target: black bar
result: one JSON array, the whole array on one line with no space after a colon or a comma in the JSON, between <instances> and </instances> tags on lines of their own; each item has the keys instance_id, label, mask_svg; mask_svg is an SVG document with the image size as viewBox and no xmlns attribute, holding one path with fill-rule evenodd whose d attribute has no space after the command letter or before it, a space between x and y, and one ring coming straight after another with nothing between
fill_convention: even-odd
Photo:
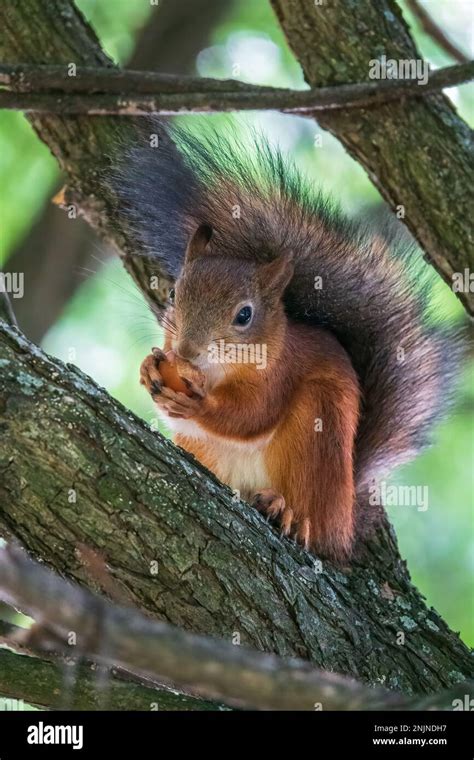
<instances>
[{"instance_id":1,"label":"black bar","mask_svg":"<svg viewBox=\"0 0 474 760\"><path fill-rule=\"evenodd\" d=\"M447 712L242 712L64 712L45 712L5 711L0 713L0 760L15 760L20 757L94 757L99 753L112 757L130 757L137 760L143 756L179 757L183 751L221 757L241 753L241 758L264 752L267 759L274 750L281 757L287 744L292 756L300 754L308 758L339 756L344 752L361 753L361 757L403 757L473 759L473 714L467 709ZM79 747L74 750L72 744L48 744L49 739L68 739ZM32 740L43 740L42 744L28 743Z\"/></svg>"}]
</instances>

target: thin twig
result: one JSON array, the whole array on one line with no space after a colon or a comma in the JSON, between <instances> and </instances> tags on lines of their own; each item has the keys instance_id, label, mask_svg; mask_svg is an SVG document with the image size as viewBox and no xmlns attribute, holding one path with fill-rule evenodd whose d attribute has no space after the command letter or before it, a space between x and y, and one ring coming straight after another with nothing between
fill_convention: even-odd
<instances>
[{"instance_id":1,"label":"thin twig","mask_svg":"<svg viewBox=\"0 0 474 760\"><path fill-rule=\"evenodd\" d=\"M15 327L18 327L17 321L12 307L10 299L8 295L3 286L2 273L0 271L0 319L4 320L9 324Z\"/></svg>"},{"instance_id":2,"label":"thin twig","mask_svg":"<svg viewBox=\"0 0 474 760\"><path fill-rule=\"evenodd\" d=\"M421 5L417 0L406 0L407 6L421 25L422 29L446 52L453 58L460 63L467 63L469 59L447 36L444 32Z\"/></svg>"},{"instance_id":3,"label":"thin twig","mask_svg":"<svg viewBox=\"0 0 474 760\"><path fill-rule=\"evenodd\" d=\"M367 107L406 97L419 96L467 82L474 78L474 61L437 70L431 73L426 83L421 85L417 79L395 79L304 90L292 90L249 85L233 80L218 80L165 76L148 72L120 71L113 69L78 69L75 77L68 77L66 67L50 66L41 67L0 65L0 83L11 89L0 91L0 108L39 113L139 116L154 113L165 115L192 113L203 113L242 110L278 110L288 113L300 113L325 112L339 109Z\"/></svg>"}]
</instances>

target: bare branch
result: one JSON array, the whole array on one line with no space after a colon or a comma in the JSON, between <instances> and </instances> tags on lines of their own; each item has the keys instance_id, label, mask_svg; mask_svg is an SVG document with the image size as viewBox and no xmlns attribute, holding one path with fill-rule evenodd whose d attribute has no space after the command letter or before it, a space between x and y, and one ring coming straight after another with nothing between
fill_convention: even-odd
<instances>
[{"instance_id":1,"label":"bare branch","mask_svg":"<svg viewBox=\"0 0 474 760\"><path fill-rule=\"evenodd\" d=\"M0 287L0 319L4 320L9 324L17 327L17 323L16 319L11 303L10 299L7 293L3 287ZM2 282L2 274L0 271L0 285Z\"/></svg>"},{"instance_id":2,"label":"bare branch","mask_svg":"<svg viewBox=\"0 0 474 760\"><path fill-rule=\"evenodd\" d=\"M0 622L0 696L9 700L15 700L52 710L119 710L128 711L211 710L224 709L223 705L210 702L153 684L149 679L139 678L119 668L100 667L93 663L77 662L70 656L53 652L39 655L18 642L18 638L25 638L25 632L16 626Z\"/></svg>"},{"instance_id":3,"label":"bare branch","mask_svg":"<svg viewBox=\"0 0 474 760\"><path fill-rule=\"evenodd\" d=\"M407 6L420 23L422 28L443 50L460 63L468 62L469 58L451 41L440 27L420 4L417 0L406 0Z\"/></svg>"},{"instance_id":4,"label":"bare branch","mask_svg":"<svg viewBox=\"0 0 474 760\"><path fill-rule=\"evenodd\" d=\"M152 621L130 608L116 607L87 591L72 585L31 561L23 552L11 547L0 550L0 593L3 599L20 607L41 622L32 635L36 646L49 648L52 633L56 641L62 640L62 651L74 652L113 666L116 662L137 675L161 679L205 697L218 698L235 705L263 709L315 710L318 704L326 709L418 709L416 700L380 688L371 689L350 679L335 674L316 670L304 661L295 659L286 661L275 656L251 651L229 643L187 633L165 623ZM421 701L439 709L451 709L453 697L466 692L467 684L446 691L429 701L424 696ZM76 637L76 650L66 645L72 631Z\"/></svg>"},{"instance_id":5,"label":"bare branch","mask_svg":"<svg viewBox=\"0 0 474 760\"><path fill-rule=\"evenodd\" d=\"M327 129L341 141L351 155L362 164L385 200L405 223L421 246L428 260L452 289L454 276L474 267L474 247L471 201L474 172L472 129L458 116L452 103L442 93L428 98L401 99L372 110L357 109L320 112L318 119L321 129ZM356 3L334 0L321 6L302 0L270 0L290 46L302 67L310 87L323 87L329 84L357 82L366 78L370 61L384 54L387 60L406 61L422 66L426 65L415 46L398 4L393 0L360 0ZM474 316L474 294L467 288L461 288L455 293L470 314Z\"/></svg>"},{"instance_id":6,"label":"bare branch","mask_svg":"<svg viewBox=\"0 0 474 760\"><path fill-rule=\"evenodd\" d=\"M402 98L420 96L469 81L474 78L474 61L449 67L432 72L426 84L422 85L415 79L394 80L327 87L300 91L250 85L232 80L203 79L134 71L93 68L77 69L75 76L68 76L66 66L0 65L0 82L9 89L0 93L0 108L22 110L28 113L53 113L73 115L107 115L138 116L153 113L165 115L243 110L279 110L286 113L309 114L313 112L327 112L350 108L366 108Z\"/></svg>"}]
</instances>

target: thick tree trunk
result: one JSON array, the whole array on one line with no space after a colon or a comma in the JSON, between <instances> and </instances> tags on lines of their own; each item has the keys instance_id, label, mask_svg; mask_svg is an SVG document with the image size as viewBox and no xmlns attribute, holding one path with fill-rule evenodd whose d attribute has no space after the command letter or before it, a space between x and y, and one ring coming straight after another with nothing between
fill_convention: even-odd
<instances>
[{"instance_id":1,"label":"thick tree trunk","mask_svg":"<svg viewBox=\"0 0 474 760\"><path fill-rule=\"evenodd\" d=\"M149 300L163 302L167 284L165 280L162 288L150 290L150 276L158 274L155 267L151 268L147 258L131 254L139 253L137 242L121 219L115 218L116 199L104 179L114 151L122 144L132 141L136 135L136 122L117 118L93 118L46 116L30 120L38 135L49 147L68 177L65 204L73 206L95 229L105 242L113 244L120 254L127 269ZM112 67L113 63L102 50L95 34L77 9L67 0L51 0L47 3L37 0L12 0L0 7L0 23L3 27L0 42L0 60L11 62L50 63L64 63L66 71L69 64Z\"/></svg>"},{"instance_id":2,"label":"thick tree trunk","mask_svg":"<svg viewBox=\"0 0 474 760\"><path fill-rule=\"evenodd\" d=\"M464 272L465 267L474 268L474 236L470 210L474 177L474 160L472 132L446 97L439 95L390 103L376 108L315 116L323 128L332 132L344 145L352 156L362 164L381 193L394 209L403 205L405 212L404 221L424 250L427 257L451 287L453 272ZM395 0L360 0L350 3L345 0L334 0L320 4L299 0L271 0L272 5L309 84L314 87L368 81L370 61L385 55L387 59L404 60L421 59ZM470 313L474 314L474 293L467 292L458 294Z\"/></svg>"},{"instance_id":3,"label":"thick tree trunk","mask_svg":"<svg viewBox=\"0 0 474 760\"><path fill-rule=\"evenodd\" d=\"M407 225L421 244L427 256L448 284L452 285L452 274L474 266L474 250L469 200L474 178L472 132L443 95L433 95L355 111L333 113L318 117L321 125L335 134L362 165L392 207L403 206ZM270 0L311 86L368 81L369 61L385 53L387 58L406 59L419 57L398 9L393 0L375 4L368 0L350 4L341 0L319 6L302 0ZM130 255L138 252L137 243L123 219L116 219L114 194L104 184L104 173L120 143L134 140L134 126L123 118L60 117L53 115L31 118L31 122L41 138L50 148L69 177L68 202L74 203L105 240L116 244L128 270L149 299L159 304L163 301L167 286L166 273L162 288L150 291L149 277L158 274L156 267L152 270L146 258ZM10 0L0 11L0 21L4 23L4 33L0 45L0 60L12 63L73 63L86 66L112 66L92 30L68 0ZM469 312L474 313L474 294L467 292L458 294Z\"/></svg>"},{"instance_id":4,"label":"thick tree trunk","mask_svg":"<svg viewBox=\"0 0 474 760\"><path fill-rule=\"evenodd\" d=\"M27 237L9 258L5 268L5 272L23 272L27 283L34 283L34 287L29 287L28 298L18 300L15 304L15 313L20 327L27 337L37 344L55 321L80 284L84 283L91 271L97 270L97 260L104 260L112 254L110 246L102 245L91 227L80 219L72 220L48 200L40 219L34 224ZM165 0L152 8L150 18L138 37L135 50L128 64L129 68L152 70L158 72L180 74L194 74L196 56L205 45L213 28L223 13L232 7L233 0L195 0L193 5L194 13L189 12L189 0Z\"/></svg>"},{"instance_id":5,"label":"thick tree trunk","mask_svg":"<svg viewBox=\"0 0 474 760\"><path fill-rule=\"evenodd\" d=\"M410 694L432 692L473 676L470 652L434 611L427 609L420 593L413 587L389 526L383 526L367 546L365 556L349 568L337 568L312 556L279 535L257 512L240 501L195 463L192 457L152 430L116 402L77 369L50 358L31 345L14 329L3 323L0 332L0 405L2 433L0 447L0 532L18 537L29 551L63 574L87 585L92 584L76 552L83 544L102 553L125 599L154 616L196 632L210 634L284 656L297 655L326 670L349 674L369 684L381 685Z\"/></svg>"}]
</instances>

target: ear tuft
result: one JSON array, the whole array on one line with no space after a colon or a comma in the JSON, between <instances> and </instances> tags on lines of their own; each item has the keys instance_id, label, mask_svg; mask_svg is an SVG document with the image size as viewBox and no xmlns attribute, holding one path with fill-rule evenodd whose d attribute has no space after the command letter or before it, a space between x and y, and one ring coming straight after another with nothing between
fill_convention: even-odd
<instances>
[{"instance_id":1,"label":"ear tuft","mask_svg":"<svg viewBox=\"0 0 474 760\"><path fill-rule=\"evenodd\" d=\"M285 253L269 262L259 267L259 275L261 287L265 290L275 290L282 294L293 276L294 270L293 258L292 254Z\"/></svg>"},{"instance_id":2,"label":"ear tuft","mask_svg":"<svg viewBox=\"0 0 474 760\"><path fill-rule=\"evenodd\" d=\"M186 252L186 261L190 261L204 254L209 242L211 239L213 232L211 225L203 223L199 226L193 234L188 244Z\"/></svg>"}]
</instances>

